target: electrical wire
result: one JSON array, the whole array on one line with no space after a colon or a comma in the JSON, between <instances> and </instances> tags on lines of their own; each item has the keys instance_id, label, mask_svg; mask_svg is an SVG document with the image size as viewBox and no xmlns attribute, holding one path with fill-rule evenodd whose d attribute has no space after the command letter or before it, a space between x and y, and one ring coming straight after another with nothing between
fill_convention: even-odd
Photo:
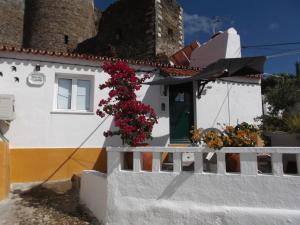
<instances>
[{"instance_id":1,"label":"electrical wire","mask_svg":"<svg viewBox=\"0 0 300 225\"><path fill-rule=\"evenodd\" d=\"M300 54L300 49L296 49L298 50L284 52L272 55L267 56L267 59L275 58L284 56L288 56L293 55Z\"/></svg>"},{"instance_id":2,"label":"electrical wire","mask_svg":"<svg viewBox=\"0 0 300 225\"><path fill-rule=\"evenodd\" d=\"M300 45L300 42L287 42L285 43L274 43L270 44L254 45L242 46L242 48L251 48L264 47L268 47L279 46L294 45Z\"/></svg>"},{"instance_id":3,"label":"electrical wire","mask_svg":"<svg viewBox=\"0 0 300 225\"><path fill-rule=\"evenodd\" d=\"M0 137L4 142L8 143L9 141L4 135L0 129Z\"/></svg>"},{"instance_id":4,"label":"electrical wire","mask_svg":"<svg viewBox=\"0 0 300 225\"><path fill-rule=\"evenodd\" d=\"M285 49L281 48L277 48L265 47L254 47L250 49L246 49L248 50L252 50L256 51L260 50L265 51L282 51L280 52L285 51L291 51L298 50L298 47L297 49L293 48L287 48L289 49L283 48Z\"/></svg>"}]
</instances>

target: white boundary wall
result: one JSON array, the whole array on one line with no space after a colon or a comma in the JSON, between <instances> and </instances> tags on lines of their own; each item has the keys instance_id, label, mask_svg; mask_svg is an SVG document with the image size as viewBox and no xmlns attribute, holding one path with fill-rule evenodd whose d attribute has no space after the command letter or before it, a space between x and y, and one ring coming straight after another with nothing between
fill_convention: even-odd
<instances>
[{"instance_id":1,"label":"white boundary wall","mask_svg":"<svg viewBox=\"0 0 300 225\"><path fill-rule=\"evenodd\" d=\"M99 221L103 222L105 221L107 204L106 206L107 198L107 183L106 174L101 173L96 171L87 170L83 172L81 179L80 197L81 203L85 205L95 216Z\"/></svg>"},{"instance_id":2,"label":"white boundary wall","mask_svg":"<svg viewBox=\"0 0 300 225\"><path fill-rule=\"evenodd\" d=\"M103 207L96 196L107 194L107 205L105 220L107 225L140 225L153 224L157 225L174 224L198 225L221 224L259 225L264 224L300 224L300 177L296 175L287 175L283 174L282 154L297 154L298 168L298 174L300 174L300 148L225 148L217 152L217 173L203 173L203 153L210 150L202 148L149 148L108 148L108 155L107 193L102 190L100 184L93 194L94 198L89 198L98 202L98 209ZM225 168L225 153L240 153L241 174L227 174ZM262 175L257 172L257 153L270 153L272 157L272 174ZM161 162L160 158L161 152L174 152L174 172L166 172L160 171ZM123 151L134 151L134 171L121 171L121 161ZM195 153L195 168L193 172L185 172L181 170L182 160L182 153ZM152 172L141 171L141 152L153 152L153 165ZM88 186L91 191L94 180L87 184L88 180L84 178L89 172L84 172L83 188ZM95 175L93 179L99 179ZM94 204L89 202L87 206Z\"/></svg>"}]
</instances>

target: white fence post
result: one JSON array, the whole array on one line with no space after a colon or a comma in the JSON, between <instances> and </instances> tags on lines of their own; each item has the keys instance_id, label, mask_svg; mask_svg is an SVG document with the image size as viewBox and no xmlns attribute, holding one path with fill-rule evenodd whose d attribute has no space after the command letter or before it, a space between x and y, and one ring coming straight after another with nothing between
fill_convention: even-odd
<instances>
[{"instance_id":1,"label":"white fence post","mask_svg":"<svg viewBox=\"0 0 300 225\"><path fill-rule=\"evenodd\" d=\"M108 151L107 154L108 163L107 164L107 168L108 174L110 174L116 170L118 170L118 172L121 168L121 152Z\"/></svg>"},{"instance_id":2,"label":"white fence post","mask_svg":"<svg viewBox=\"0 0 300 225\"><path fill-rule=\"evenodd\" d=\"M282 176L283 174L283 167L282 154L280 153L272 153L271 157L272 159L272 169L273 175L278 176Z\"/></svg>"},{"instance_id":3,"label":"white fence post","mask_svg":"<svg viewBox=\"0 0 300 225\"><path fill-rule=\"evenodd\" d=\"M160 172L161 168L160 169L161 165L161 153L159 152L154 152L153 155L152 168L152 172Z\"/></svg>"},{"instance_id":4,"label":"white fence post","mask_svg":"<svg viewBox=\"0 0 300 225\"><path fill-rule=\"evenodd\" d=\"M257 163L257 153L240 153L240 160L241 170L241 174L246 175L257 175L257 168L258 170Z\"/></svg>"},{"instance_id":5,"label":"white fence post","mask_svg":"<svg viewBox=\"0 0 300 225\"><path fill-rule=\"evenodd\" d=\"M178 152L174 152L173 156L174 158L174 172L179 173L182 171L182 153Z\"/></svg>"},{"instance_id":6,"label":"white fence post","mask_svg":"<svg viewBox=\"0 0 300 225\"><path fill-rule=\"evenodd\" d=\"M194 163L195 166L194 171L196 173L202 173L203 171L203 153L201 152L195 152L194 155L194 160L195 158Z\"/></svg>"},{"instance_id":7,"label":"white fence post","mask_svg":"<svg viewBox=\"0 0 300 225\"><path fill-rule=\"evenodd\" d=\"M217 173L220 174L225 174L226 172L226 166L225 153L219 152L217 152Z\"/></svg>"},{"instance_id":8,"label":"white fence post","mask_svg":"<svg viewBox=\"0 0 300 225\"><path fill-rule=\"evenodd\" d=\"M142 168L141 167L141 152L134 152L133 167L134 172L140 172Z\"/></svg>"}]
</instances>

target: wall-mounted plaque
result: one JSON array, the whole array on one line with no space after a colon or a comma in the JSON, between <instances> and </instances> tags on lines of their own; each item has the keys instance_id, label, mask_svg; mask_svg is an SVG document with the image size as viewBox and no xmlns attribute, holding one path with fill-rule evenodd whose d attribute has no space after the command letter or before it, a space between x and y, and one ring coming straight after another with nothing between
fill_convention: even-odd
<instances>
[{"instance_id":1,"label":"wall-mounted plaque","mask_svg":"<svg viewBox=\"0 0 300 225\"><path fill-rule=\"evenodd\" d=\"M34 72L28 75L30 76L27 77L27 81L29 85L34 86L43 86L46 80L45 75L41 73L37 72Z\"/></svg>"}]
</instances>

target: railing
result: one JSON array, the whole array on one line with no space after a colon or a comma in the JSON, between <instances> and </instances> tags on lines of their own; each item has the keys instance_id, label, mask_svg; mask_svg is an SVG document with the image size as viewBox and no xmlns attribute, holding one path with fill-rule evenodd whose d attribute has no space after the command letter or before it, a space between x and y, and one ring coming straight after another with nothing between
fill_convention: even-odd
<instances>
[{"instance_id":1,"label":"railing","mask_svg":"<svg viewBox=\"0 0 300 225\"><path fill-rule=\"evenodd\" d=\"M124 153L129 152L133 152L133 165L132 172L145 172L143 168L143 153L152 153L152 170L145 171L154 173L167 172L179 173L184 172L184 164L190 164L193 169L188 171L198 174L212 173L211 171L207 171L207 165L211 161L206 159L208 153L214 153L216 156L215 163L216 169L215 174L229 175L234 173L228 171L228 165L227 154L235 154L239 156L238 163L240 167L237 173L243 175L257 175L265 173L258 170L261 165L261 160L263 156L267 156L267 163L269 163L269 171L264 174L268 175L281 176L290 175L288 176L300 174L300 148L295 147L285 148L281 147L263 148L252 148L248 147L234 148L224 148L220 150L214 150L206 148L188 147L150 147L128 148L130 147L118 148L111 147L107 149L108 153L108 171L116 170L120 172L128 172L128 169L124 169L124 165L126 157ZM171 164L174 169L171 171L163 171L162 168L164 161L162 155L171 154L173 155ZM288 164L292 164L293 172L287 171L290 168L286 168ZM184 159L187 154L191 160L186 162Z\"/></svg>"},{"instance_id":2,"label":"railing","mask_svg":"<svg viewBox=\"0 0 300 225\"><path fill-rule=\"evenodd\" d=\"M300 176L298 176L300 167L300 148L224 148L218 151L205 148L189 147L185 148L143 147L141 148L108 148L107 199L107 214L108 224L125 224L135 225L143 224L145 218L153 224L179 224L178 220L184 224L209 224L213 221L243 224L273 224L277 223L284 224L300 224ZM228 172L228 156L235 156L234 161L238 160L237 167ZM150 170L144 168L145 153L152 153ZM124 166L131 157L132 168ZM206 160L208 153L215 153L211 160ZM168 167L164 166L167 156L173 154L167 162ZM95 190L101 189L99 184ZM88 183L87 187L92 186Z\"/></svg>"}]
</instances>

